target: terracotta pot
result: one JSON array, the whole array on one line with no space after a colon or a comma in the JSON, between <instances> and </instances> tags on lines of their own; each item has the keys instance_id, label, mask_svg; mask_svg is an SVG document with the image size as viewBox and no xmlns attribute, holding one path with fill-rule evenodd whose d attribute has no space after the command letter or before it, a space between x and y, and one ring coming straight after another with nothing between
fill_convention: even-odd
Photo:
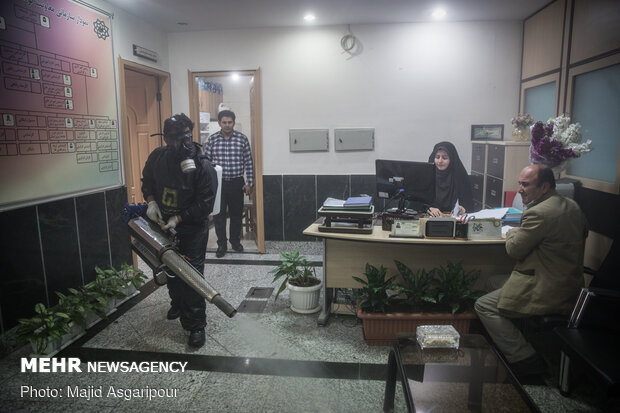
<instances>
[{"instance_id":1,"label":"terracotta pot","mask_svg":"<svg viewBox=\"0 0 620 413\"><path fill-rule=\"evenodd\" d=\"M358 306L357 311L357 317L362 320L364 338L367 344L377 346L387 346L397 341L397 333L415 332L418 325L451 325L461 334L468 334L471 320L478 318L475 312L468 312L455 314L445 313L365 313Z\"/></svg>"}]
</instances>

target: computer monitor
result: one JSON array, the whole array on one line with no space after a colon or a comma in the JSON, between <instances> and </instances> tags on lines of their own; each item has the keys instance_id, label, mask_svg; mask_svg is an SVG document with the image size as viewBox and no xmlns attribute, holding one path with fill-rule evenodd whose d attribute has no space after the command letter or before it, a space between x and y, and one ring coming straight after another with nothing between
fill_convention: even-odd
<instances>
[{"instance_id":1,"label":"computer monitor","mask_svg":"<svg viewBox=\"0 0 620 413\"><path fill-rule=\"evenodd\" d=\"M422 208L423 205L433 205L435 198L435 165L432 163L409 161L386 160L378 159L376 162L376 174L377 194L378 198L391 199L399 199L399 205L395 212L402 213L406 212L405 201L412 201L417 208Z\"/></svg>"}]
</instances>

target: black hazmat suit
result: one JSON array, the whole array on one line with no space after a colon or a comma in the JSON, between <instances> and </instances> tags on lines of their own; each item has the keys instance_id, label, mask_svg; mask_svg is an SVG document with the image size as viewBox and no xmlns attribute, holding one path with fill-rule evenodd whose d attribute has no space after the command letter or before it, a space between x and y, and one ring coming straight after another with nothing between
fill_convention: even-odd
<instances>
[{"instance_id":1,"label":"black hazmat suit","mask_svg":"<svg viewBox=\"0 0 620 413\"><path fill-rule=\"evenodd\" d=\"M457 200L468 212L472 212L474 207L470 179L458 155L456 148L452 143L444 141L435 145L429 159L429 163L434 163L434 159L437 151L442 150L446 151L450 159L450 163L448 167L445 171L441 171L436 168L436 193L435 202L433 206L442 211L452 211Z\"/></svg>"},{"instance_id":2,"label":"black hazmat suit","mask_svg":"<svg viewBox=\"0 0 620 413\"><path fill-rule=\"evenodd\" d=\"M149 156L143 169L142 190L145 199L152 194L159 207L165 222L172 216L180 215L182 220L176 227L179 250L196 270L203 274L208 235L208 217L213 208L215 194L212 188L212 176L209 170L210 166L206 158L197 155L193 157L197 169L188 174L182 172L180 165L181 159L171 146L163 146L155 149ZM181 278L168 276L168 287L172 306L179 309L181 314L180 319L183 329L191 331L202 329L206 326L205 299L185 283ZM200 146L193 142L196 147L195 154L201 154Z\"/></svg>"}]
</instances>

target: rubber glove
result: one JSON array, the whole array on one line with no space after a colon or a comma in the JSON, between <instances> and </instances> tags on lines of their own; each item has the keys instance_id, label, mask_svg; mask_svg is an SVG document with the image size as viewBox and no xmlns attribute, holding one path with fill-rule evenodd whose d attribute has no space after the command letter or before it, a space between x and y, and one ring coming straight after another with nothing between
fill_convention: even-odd
<instances>
[{"instance_id":1,"label":"rubber glove","mask_svg":"<svg viewBox=\"0 0 620 413\"><path fill-rule=\"evenodd\" d=\"M156 201L152 201L148 202L148 206L147 211L146 213L148 218L155 222L159 224L164 224L164 221L163 221L161 212L158 205Z\"/></svg>"},{"instance_id":2,"label":"rubber glove","mask_svg":"<svg viewBox=\"0 0 620 413\"><path fill-rule=\"evenodd\" d=\"M168 219L168 223L166 225L162 226L162 230L167 231L171 229L173 229L180 223L181 219L181 217L177 215L173 216Z\"/></svg>"}]
</instances>

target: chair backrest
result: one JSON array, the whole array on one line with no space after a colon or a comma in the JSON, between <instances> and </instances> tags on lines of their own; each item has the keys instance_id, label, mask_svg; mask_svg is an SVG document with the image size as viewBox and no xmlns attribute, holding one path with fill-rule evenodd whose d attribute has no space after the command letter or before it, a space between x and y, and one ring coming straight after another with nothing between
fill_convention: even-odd
<instances>
[{"instance_id":1,"label":"chair backrest","mask_svg":"<svg viewBox=\"0 0 620 413\"><path fill-rule=\"evenodd\" d=\"M620 291L620 243L618 239L620 235L620 231L616 229L616 233L608 254L599 267L589 285L590 287L610 289L616 291Z\"/></svg>"}]
</instances>

